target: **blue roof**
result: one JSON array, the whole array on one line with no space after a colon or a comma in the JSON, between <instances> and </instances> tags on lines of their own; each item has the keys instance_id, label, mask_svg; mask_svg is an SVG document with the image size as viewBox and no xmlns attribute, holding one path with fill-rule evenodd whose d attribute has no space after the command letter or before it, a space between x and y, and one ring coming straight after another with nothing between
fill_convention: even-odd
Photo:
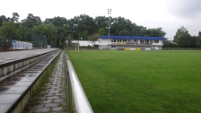
<instances>
[{"instance_id":1,"label":"blue roof","mask_svg":"<svg viewBox=\"0 0 201 113\"><path fill-rule=\"evenodd\" d=\"M165 38L163 37L156 37L142 36L110 36L110 39L128 39L141 40L165 40ZM108 36L107 35L103 35L99 37L103 39L108 39Z\"/></svg>"}]
</instances>

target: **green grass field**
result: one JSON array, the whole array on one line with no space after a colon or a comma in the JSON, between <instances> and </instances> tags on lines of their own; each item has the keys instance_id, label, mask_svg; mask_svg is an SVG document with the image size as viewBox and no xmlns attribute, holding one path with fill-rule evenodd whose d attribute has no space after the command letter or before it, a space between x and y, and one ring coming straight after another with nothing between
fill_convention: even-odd
<instances>
[{"instance_id":1,"label":"green grass field","mask_svg":"<svg viewBox=\"0 0 201 113\"><path fill-rule=\"evenodd\" d=\"M76 53L75 51L68 51L71 60L78 76L95 113L201 113L201 51L111 51L80 51L80 53Z\"/></svg>"}]
</instances>

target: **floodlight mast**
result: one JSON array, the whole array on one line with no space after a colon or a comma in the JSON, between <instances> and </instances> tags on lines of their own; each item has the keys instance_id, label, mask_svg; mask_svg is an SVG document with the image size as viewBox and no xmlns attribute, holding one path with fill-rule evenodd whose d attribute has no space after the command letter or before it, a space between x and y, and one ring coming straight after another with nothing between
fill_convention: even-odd
<instances>
[{"instance_id":1,"label":"floodlight mast","mask_svg":"<svg viewBox=\"0 0 201 113\"><path fill-rule=\"evenodd\" d=\"M111 17L110 16L112 12L112 9L108 9L108 39L110 39L110 25Z\"/></svg>"}]
</instances>

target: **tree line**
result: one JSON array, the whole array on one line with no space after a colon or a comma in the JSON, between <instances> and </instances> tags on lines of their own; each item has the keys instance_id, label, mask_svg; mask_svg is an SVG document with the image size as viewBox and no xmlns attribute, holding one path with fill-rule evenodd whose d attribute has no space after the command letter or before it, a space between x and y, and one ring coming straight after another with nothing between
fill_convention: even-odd
<instances>
[{"instance_id":1,"label":"tree line","mask_svg":"<svg viewBox=\"0 0 201 113\"><path fill-rule=\"evenodd\" d=\"M110 23L109 25L110 29L110 33L111 35L134 36L165 36L166 33L160 27L158 28L147 28L143 26L138 25L128 19L121 17L112 18L112 17L99 16L95 18L93 18L87 15L83 14L82 14L71 19L67 19L63 17L59 17L49 18L45 19L45 21L42 21L39 16L36 16L30 13L28 14L27 18L20 21L19 20L20 15L17 13L13 13L12 17L6 17L5 15L1 15L0 18L0 38L4 38L31 42L38 37L43 38L45 37L48 45L49 44L54 43L56 48L62 46L65 40L78 40L82 38L82 40L88 40L93 39L92 37L100 35L107 35L108 33L108 22L110 19Z\"/></svg>"},{"instance_id":2,"label":"tree line","mask_svg":"<svg viewBox=\"0 0 201 113\"><path fill-rule=\"evenodd\" d=\"M174 37L173 42L171 42L167 40L164 41L164 47L168 47L169 49L169 47L178 48L182 47L183 48L201 48L201 31L199 31L197 36L194 36L190 35L186 27L182 26L176 31L176 33Z\"/></svg>"},{"instance_id":3,"label":"tree line","mask_svg":"<svg viewBox=\"0 0 201 113\"><path fill-rule=\"evenodd\" d=\"M7 17L4 15L0 15L0 38L4 38L31 42L35 42L39 40L47 43L45 44L52 45L55 47L62 47L65 40L93 40L100 35L108 35L108 27L110 27L110 35L133 36L157 36L164 37L166 33L162 29L161 27L157 28L148 28L141 25L137 25L137 24L129 20L122 17L114 17L116 18L110 17L100 16L93 18L87 15L83 14L67 20L65 17L60 17L48 18L42 21L40 17L29 13L26 18L20 21L19 20L20 15L15 12L11 17ZM190 36L187 30L183 27L178 30L174 38L175 44L165 43L166 46L199 46L199 42L198 38L201 35L194 37Z\"/></svg>"},{"instance_id":4,"label":"tree line","mask_svg":"<svg viewBox=\"0 0 201 113\"><path fill-rule=\"evenodd\" d=\"M181 26L177 31L175 37L174 35L174 39L173 41L175 42L173 46L180 47L201 47L201 33L199 30L198 35L199 36L191 36L188 31L184 26Z\"/></svg>"}]
</instances>

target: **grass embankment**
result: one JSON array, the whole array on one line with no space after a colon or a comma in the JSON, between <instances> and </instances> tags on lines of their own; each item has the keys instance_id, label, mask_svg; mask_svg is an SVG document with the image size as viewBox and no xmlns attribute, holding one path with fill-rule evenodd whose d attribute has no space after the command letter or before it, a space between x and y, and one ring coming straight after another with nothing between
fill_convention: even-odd
<instances>
[{"instance_id":1,"label":"grass embankment","mask_svg":"<svg viewBox=\"0 0 201 113\"><path fill-rule=\"evenodd\" d=\"M201 112L201 51L80 51L80 53L76 53L75 51L69 51L69 55L75 69L77 73L92 107L95 113L132 113L136 112L145 113L187 113L194 112L196 113Z\"/></svg>"}]
</instances>

